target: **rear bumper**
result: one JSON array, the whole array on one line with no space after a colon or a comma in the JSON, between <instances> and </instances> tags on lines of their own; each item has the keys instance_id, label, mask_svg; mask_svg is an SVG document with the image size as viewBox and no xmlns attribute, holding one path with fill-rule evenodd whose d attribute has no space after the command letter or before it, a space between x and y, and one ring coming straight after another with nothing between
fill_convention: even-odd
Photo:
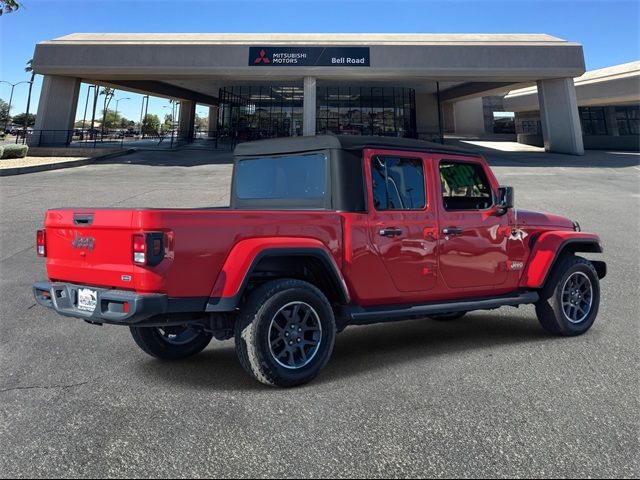
<instances>
[{"instance_id":1,"label":"rear bumper","mask_svg":"<svg viewBox=\"0 0 640 480\"><path fill-rule=\"evenodd\" d=\"M80 318L89 322L101 324L105 323L125 325L132 325L143 321L153 316L169 312L169 302L167 296L163 294L139 294L129 291L96 288L67 283L38 282L33 285L34 297L39 304L45 307L53 309L59 314L70 317ZM93 312L85 311L77 308L77 293L79 288L90 288L97 292L97 305Z\"/></svg>"}]
</instances>

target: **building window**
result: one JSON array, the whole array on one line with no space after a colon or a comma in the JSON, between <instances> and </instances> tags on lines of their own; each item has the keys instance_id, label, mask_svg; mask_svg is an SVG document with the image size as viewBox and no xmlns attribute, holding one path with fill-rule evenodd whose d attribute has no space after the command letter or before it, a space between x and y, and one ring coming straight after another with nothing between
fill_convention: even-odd
<instances>
[{"instance_id":1,"label":"building window","mask_svg":"<svg viewBox=\"0 0 640 480\"><path fill-rule=\"evenodd\" d=\"M518 122L517 127L517 133L519 134L540 135L540 120L523 120Z\"/></svg>"},{"instance_id":2,"label":"building window","mask_svg":"<svg viewBox=\"0 0 640 480\"><path fill-rule=\"evenodd\" d=\"M579 111L583 135L607 135L607 130L604 107L579 107Z\"/></svg>"},{"instance_id":3,"label":"building window","mask_svg":"<svg viewBox=\"0 0 640 480\"><path fill-rule=\"evenodd\" d=\"M415 93L413 89L385 87L317 86L316 133L416 137ZM239 142L266 138L302 135L303 119L303 88L297 85L259 86L228 86L219 90L219 102L218 135L230 137Z\"/></svg>"},{"instance_id":4,"label":"building window","mask_svg":"<svg viewBox=\"0 0 640 480\"><path fill-rule=\"evenodd\" d=\"M615 107L616 117L619 135L640 135L640 106L618 106L620 107Z\"/></svg>"},{"instance_id":5,"label":"building window","mask_svg":"<svg viewBox=\"0 0 640 480\"><path fill-rule=\"evenodd\" d=\"M218 134L222 136L229 136L240 142L265 138L295 136L302 135L303 97L303 88L299 86L233 86L220 89L219 94L219 105Z\"/></svg>"},{"instance_id":6,"label":"building window","mask_svg":"<svg viewBox=\"0 0 640 480\"><path fill-rule=\"evenodd\" d=\"M317 107L316 129L317 133L330 134L375 135L410 137L416 137L415 102L414 89L387 87L317 86Z\"/></svg>"}]
</instances>

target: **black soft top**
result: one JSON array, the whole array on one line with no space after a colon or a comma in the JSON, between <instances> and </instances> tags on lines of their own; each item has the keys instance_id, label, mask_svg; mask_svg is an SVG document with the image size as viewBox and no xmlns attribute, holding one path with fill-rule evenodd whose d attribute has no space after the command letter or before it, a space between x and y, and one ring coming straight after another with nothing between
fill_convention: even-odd
<instances>
[{"instance_id":1,"label":"black soft top","mask_svg":"<svg viewBox=\"0 0 640 480\"><path fill-rule=\"evenodd\" d=\"M441 144L408 138L376 136L338 135L316 135L310 136L286 137L254 141L240 144L235 148L235 155L244 157L249 156L255 156L285 154L315 151L329 149L338 149L352 151L361 151L366 148L375 148L426 152L435 153L449 153L470 156L478 156L478 154L453 147L446 146Z\"/></svg>"}]
</instances>

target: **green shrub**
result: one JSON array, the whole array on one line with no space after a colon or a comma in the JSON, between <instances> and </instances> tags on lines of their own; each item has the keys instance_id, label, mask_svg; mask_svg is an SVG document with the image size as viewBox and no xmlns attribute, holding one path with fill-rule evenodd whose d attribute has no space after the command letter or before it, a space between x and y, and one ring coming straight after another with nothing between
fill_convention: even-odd
<instances>
[{"instance_id":1,"label":"green shrub","mask_svg":"<svg viewBox=\"0 0 640 480\"><path fill-rule=\"evenodd\" d=\"M22 158L26 157L28 150L28 145L23 145L12 144L10 145L6 145L4 146L2 154L0 158L5 159L18 158Z\"/></svg>"},{"instance_id":2,"label":"green shrub","mask_svg":"<svg viewBox=\"0 0 640 480\"><path fill-rule=\"evenodd\" d=\"M5 147L0 145L0 159L2 158L4 149L4 148Z\"/></svg>"}]
</instances>

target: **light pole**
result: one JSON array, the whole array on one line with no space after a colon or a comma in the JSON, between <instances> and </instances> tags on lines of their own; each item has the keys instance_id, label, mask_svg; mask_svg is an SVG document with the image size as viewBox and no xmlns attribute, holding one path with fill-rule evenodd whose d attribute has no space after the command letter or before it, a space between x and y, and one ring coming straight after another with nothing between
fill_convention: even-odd
<instances>
[{"instance_id":1,"label":"light pole","mask_svg":"<svg viewBox=\"0 0 640 480\"><path fill-rule=\"evenodd\" d=\"M174 137L175 117L176 113L176 100L173 99L169 100L170 105L164 106L162 107L164 108L171 108L171 141L170 148L172 148L173 147Z\"/></svg>"},{"instance_id":2,"label":"light pole","mask_svg":"<svg viewBox=\"0 0 640 480\"><path fill-rule=\"evenodd\" d=\"M143 127L146 120L149 99L149 95L145 95L142 99L141 111L140 120L140 139L144 139Z\"/></svg>"},{"instance_id":3,"label":"light pole","mask_svg":"<svg viewBox=\"0 0 640 480\"><path fill-rule=\"evenodd\" d=\"M130 97L122 97L124 98L116 99L115 118L115 122L117 123L118 105L119 101L124 100L130 100Z\"/></svg>"},{"instance_id":4,"label":"light pole","mask_svg":"<svg viewBox=\"0 0 640 480\"><path fill-rule=\"evenodd\" d=\"M5 120L4 130L2 131L6 131L7 129L12 101L13 94L15 86L16 86L23 83L33 83L30 81L23 81L15 83L11 83L7 81L0 81L0 83L5 83L9 85L11 85L11 91L10 98L8 106L7 118Z\"/></svg>"},{"instance_id":5,"label":"light pole","mask_svg":"<svg viewBox=\"0 0 640 480\"><path fill-rule=\"evenodd\" d=\"M94 85L89 85L87 89L87 93L84 111L82 124L81 135L81 140L84 140L85 134L85 126L87 110L88 106L89 97L92 87L95 91L96 86Z\"/></svg>"},{"instance_id":6,"label":"light pole","mask_svg":"<svg viewBox=\"0 0 640 480\"><path fill-rule=\"evenodd\" d=\"M96 109L97 107L97 103L99 92L97 85L95 85L94 91L93 106L92 110L91 129L90 133L89 138L94 140L94 147L95 147L97 136L94 131Z\"/></svg>"},{"instance_id":7,"label":"light pole","mask_svg":"<svg viewBox=\"0 0 640 480\"><path fill-rule=\"evenodd\" d=\"M197 113L199 114L197 115L199 116L201 123L204 119L206 115L207 121L207 131L208 129L209 120L208 117L208 113L204 112L205 111L201 111ZM197 127L198 127L196 124L196 136L197 138L201 138L202 132L198 132Z\"/></svg>"},{"instance_id":8,"label":"light pole","mask_svg":"<svg viewBox=\"0 0 640 480\"><path fill-rule=\"evenodd\" d=\"M175 131L176 127L176 105L177 101L174 99L172 102L172 112L171 133L171 148L173 147Z\"/></svg>"}]
</instances>

